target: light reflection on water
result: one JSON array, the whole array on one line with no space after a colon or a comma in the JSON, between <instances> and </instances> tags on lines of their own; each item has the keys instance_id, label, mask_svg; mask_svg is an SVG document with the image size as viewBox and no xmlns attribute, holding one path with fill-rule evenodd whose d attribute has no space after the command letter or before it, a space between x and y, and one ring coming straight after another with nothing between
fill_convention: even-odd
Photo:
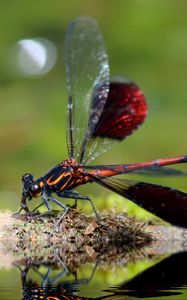
<instances>
[{"instance_id":1,"label":"light reflection on water","mask_svg":"<svg viewBox=\"0 0 187 300\"><path fill-rule=\"evenodd\" d=\"M103 265L99 261L99 259L95 262L87 264L77 270L73 265L71 271L60 259L56 264L52 263L48 260L44 263L40 264L40 262L27 259L15 263L15 267L8 271L1 269L0 276L1 283L0 294L0 299L22 299L26 300L37 299L49 299L47 300L61 299L135 299L139 298L144 299L170 299L187 299L187 270L186 266L187 258L187 252L181 252L162 258L158 261L150 259L149 263L151 266L134 274L129 280L128 267L129 263L124 266ZM140 262L134 262L135 269Z\"/></svg>"}]
</instances>

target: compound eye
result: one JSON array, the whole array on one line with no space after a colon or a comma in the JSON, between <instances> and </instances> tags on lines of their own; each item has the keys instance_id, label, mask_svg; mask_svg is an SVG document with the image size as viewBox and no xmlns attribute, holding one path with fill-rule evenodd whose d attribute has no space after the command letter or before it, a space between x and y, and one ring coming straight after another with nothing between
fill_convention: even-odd
<instances>
[{"instance_id":1,"label":"compound eye","mask_svg":"<svg viewBox=\"0 0 187 300\"><path fill-rule=\"evenodd\" d=\"M41 194L41 187L37 184L32 184L30 189L31 195L31 196L36 197L40 196Z\"/></svg>"},{"instance_id":2,"label":"compound eye","mask_svg":"<svg viewBox=\"0 0 187 300\"><path fill-rule=\"evenodd\" d=\"M33 180L33 176L32 175L28 173L29 174L25 174L22 176L22 180L23 184L25 182L32 182Z\"/></svg>"}]
</instances>

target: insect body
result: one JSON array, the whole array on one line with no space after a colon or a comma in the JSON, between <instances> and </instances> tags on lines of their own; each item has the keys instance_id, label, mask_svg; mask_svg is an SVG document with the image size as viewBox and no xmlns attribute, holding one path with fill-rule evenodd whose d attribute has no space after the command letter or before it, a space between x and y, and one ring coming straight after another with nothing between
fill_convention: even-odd
<instances>
[{"instance_id":1,"label":"insect body","mask_svg":"<svg viewBox=\"0 0 187 300\"><path fill-rule=\"evenodd\" d=\"M87 176L85 175L81 165L78 165L73 159L69 159L64 161L58 165L48 173L44 176L44 183L45 181L50 192L54 192L58 193L73 189L78 186L88 182L89 180Z\"/></svg>"},{"instance_id":2,"label":"insect body","mask_svg":"<svg viewBox=\"0 0 187 300\"><path fill-rule=\"evenodd\" d=\"M79 186L88 183L95 182L131 200L151 212L174 224L181 226L187 226L187 209L183 209L187 204L187 194L179 191L158 185L130 180L120 179L113 176L133 172L141 172L165 174L180 174L180 172L162 167L166 165L187 162L187 156L183 155L172 158L161 159L139 163L104 166L87 165L93 160L133 133L144 121L147 115L147 106L144 95L138 86L134 83L121 78L110 80L108 59L105 50L103 39L97 24L94 20L88 17L78 17L68 28L65 40L65 58L68 92L67 123L67 144L69 159L63 161L42 177L35 181L31 174L23 175L23 189L20 212L23 208L29 215L29 210L27 206L27 200L41 196L44 203L47 207L47 211L31 218L48 215L51 211L50 201L65 209L57 223L59 223L68 210L67 206L53 196L55 194L62 198L70 198L90 201L96 216L98 216L93 203L89 197L79 195L74 189Z\"/></svg>"},{"instance_id":3,"label":"insect body","mask_svg":"<svg viewBox=\"0 0 187 300\"><path fill-rule=\"evenodd\" d=\"M90 198L86 196L80 196L77 192L71 190L81 185L93 181L82 168L82 166L76 163L74 159L70 159L63 161L52 169L44 176L39 178L35 182L32 174L27 174L23 175L22 179L23 185L23 194L22 198L21 209L25 209L28 214L29 212L26 203L27 199L31 200L33 197L37 197L41 196L48 209L47 213L40 214L40 216L44 216L50 212L51 208L49 204L49 200L64 208L64 212L61 218L68 212L68 208L56 199L51 196L52 193L56 193L59 197L87 200L90 201L96 216L98 215L93 204Z\"/></svg>"}]
</instances>

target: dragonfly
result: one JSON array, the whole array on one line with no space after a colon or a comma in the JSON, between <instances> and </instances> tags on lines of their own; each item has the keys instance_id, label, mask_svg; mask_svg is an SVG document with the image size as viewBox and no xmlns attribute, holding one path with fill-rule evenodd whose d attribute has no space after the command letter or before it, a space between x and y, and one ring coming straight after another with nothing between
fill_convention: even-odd
<instances>
[{"instance_id":1,"label":"dragonfly","mask_svg":"<svg viewBox=\"0 0 187 300\"><path fill-rule=\"evenodd\" d=\"M52 212L51 202L56 204L63 210L55 226L58 226L68 211L70 206L64 204L61 200L67 198L78 200L89 201L97 218L99 217L92 200L89 196L82 196L75 189L80 186L89 183L96 183L132 201L141 207L161 218L175 225L187 227L187 194L181 191L161 185L121 178L117 175L129 173L165 174L175 174L179 171L164 166L187 162L187 155L159 159L137 163L113 165L94 165L90 164L94 159L104 153L129 136L145 121L148 109L145 97L141 89L132 81L119 77L110 80L109 64L102 35L96 21L89 16L78 17L69 25L65 37L64 52L67 82L68 98L66 136L69 158L59 163L46 174L35 180L32 174L28 173L22 176L23 186L21 204L18 215L23 209L30 219L47 216ZM32 215L28 207L28 202L35 197L42 197L42 205L46 205L46 211Z\"/></svg>"}]
</instances>

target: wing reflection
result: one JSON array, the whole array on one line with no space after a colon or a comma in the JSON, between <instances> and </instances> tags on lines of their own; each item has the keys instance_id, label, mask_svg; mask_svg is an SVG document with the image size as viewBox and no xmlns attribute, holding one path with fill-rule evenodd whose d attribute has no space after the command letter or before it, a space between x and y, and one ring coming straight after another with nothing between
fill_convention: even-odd
<instances>
[{"instance_id":1,"label":"wing reflection","mask_svg":"<svg viewBox=\"0 0 187 300\"><path fill-rule=\"evenodd\" d=\"M187 258L187 252L182 252L180 253L174 254L167 258L145 271L139 274L134 278L128 282L120 285L116 288L112 290L115 294L120 294L142 298L163 296L170 295L179 295L182 293L174 290L179 288L187 284L187 269L185 265Z\"/></svg>"}]
</instances>

